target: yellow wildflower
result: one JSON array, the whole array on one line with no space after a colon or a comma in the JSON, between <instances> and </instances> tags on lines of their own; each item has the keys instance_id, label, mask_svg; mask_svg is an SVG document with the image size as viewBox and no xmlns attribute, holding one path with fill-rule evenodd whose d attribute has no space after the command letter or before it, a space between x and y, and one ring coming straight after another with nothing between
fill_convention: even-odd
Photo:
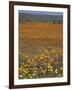
<instances>
[{"instance_id":1,"label":"yellow wildflower","mask_svg":"<svg viewBox=\"0 0 72 90\"><path fill-rule=\"evenodd\" d=\"M58 70L56 69L55 68L55 73L58 74Z\"/></svg>"},{"instance_id":2,"label":"yellow wildflower","mask_svg":"<svg viewBox=\"0 0 72 90\"><path fill-rule=\"evenodd\" d=\"M20 79L21 78L24 76L20 75Z\"/></svg>"}]
</instances>

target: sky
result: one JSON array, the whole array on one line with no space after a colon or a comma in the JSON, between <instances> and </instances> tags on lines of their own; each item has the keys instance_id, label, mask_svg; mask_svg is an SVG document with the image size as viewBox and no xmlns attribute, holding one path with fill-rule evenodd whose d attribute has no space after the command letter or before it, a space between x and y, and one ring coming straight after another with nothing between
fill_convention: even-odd
<instances>
[{"instance_id":1,"label":"sky","mask_svg":"<svg viewBox=\"0 0 72 90\"><path fill-rule=\"evenodd\" d=\"M41 11L33 11L23 10L19 10L19 13L26 13L38 15L54 15L63 16L63 12L53 12Z\"/></svg>"}]
</instances>

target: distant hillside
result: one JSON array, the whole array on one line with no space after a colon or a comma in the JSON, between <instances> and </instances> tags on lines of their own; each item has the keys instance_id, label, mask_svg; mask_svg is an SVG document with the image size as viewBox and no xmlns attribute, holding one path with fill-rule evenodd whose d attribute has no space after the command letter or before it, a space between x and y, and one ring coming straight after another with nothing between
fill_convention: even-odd
<instances>
[{"instance_id":1,"label":"distant hillside","mask_svg":"<svg viewBox=\"0 0 72 90\"><path fill-rule=\"evenodd\" d=\"M26 13L22 12L19 12L19 21L22 22L29 22L33 21L38 22L36 21L41 22L55 22L62 23L63 21L63 16L62 15L58 15L56 14L57 15L53 14L55 15L50 14L52 15L48 14L50 15L44 14L38 14L32 13L28 13L24 12Z\"/></svg>"}]
</instances>

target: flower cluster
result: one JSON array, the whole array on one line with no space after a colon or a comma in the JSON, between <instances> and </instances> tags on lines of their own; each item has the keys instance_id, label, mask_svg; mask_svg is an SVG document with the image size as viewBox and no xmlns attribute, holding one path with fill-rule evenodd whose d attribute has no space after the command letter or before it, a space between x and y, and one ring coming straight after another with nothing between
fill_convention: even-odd
<instances>
[{"instance_id":1,"label":"flower cluster","mask_svg":"<svg viewBox=\"0 0 72 90\"><path fill-rule=\"evenodd\" d=\"M47 50L43 49L47 52L46 53L42 51L41 51L39 55L35 55L30 57L31 56L26 55L25 53L21 53L20 51L19 56L19 79L28 79L39 78L43 78L58 77L62 77L63 75L63 52L62 48L50 48L46 49Z\"/></svg>"}]
</instances>

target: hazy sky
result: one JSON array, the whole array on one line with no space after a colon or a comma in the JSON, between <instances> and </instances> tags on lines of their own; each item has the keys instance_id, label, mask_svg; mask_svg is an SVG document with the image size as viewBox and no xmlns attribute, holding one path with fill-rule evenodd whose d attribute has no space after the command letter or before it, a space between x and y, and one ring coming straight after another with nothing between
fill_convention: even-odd
<instances>
[{"instance_id":1,"label":"hazy sky","mask_svg":"<svg viewBox=\"0 0 72 90\"><path fill-rule=\"evenodd\" d=\"M33 11L23 10L19 10L19 13L28 13L26 14L30 13L29 14L42 15L54 15L63 16L63 12L53 12L41 11Z\"/></svg>"}]
</instances>

